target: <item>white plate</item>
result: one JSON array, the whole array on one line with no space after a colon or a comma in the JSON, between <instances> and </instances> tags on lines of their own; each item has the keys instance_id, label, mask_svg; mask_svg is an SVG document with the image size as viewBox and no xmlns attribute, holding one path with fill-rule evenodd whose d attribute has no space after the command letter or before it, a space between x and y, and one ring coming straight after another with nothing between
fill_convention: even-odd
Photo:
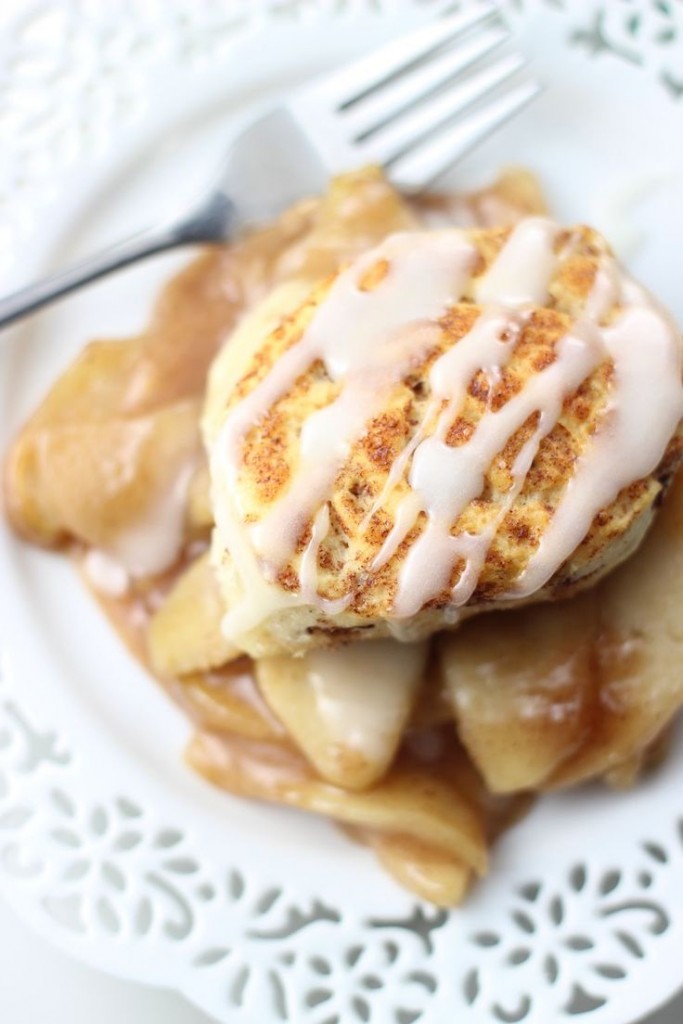
<instances>
[{"instance_id":1,"label":"white plate","mask_svg":"<svg viewBox=\"0 0 683 1024\"><path fill-rule=\"evenodd\" d=\"M497 846L491 878L451 915L414 901L381 872L368 852L344 840L330 824L285 809L257 806L214 791L184 768L179 756L189 728L181 715L126 654L66 563L17 543L5 530L0 537L0 622L3 656L0 686L0 883L21 916L73 955L116 974L178 989L219 1020L234 1022L440 1022L548 1024L580 1014L592 1024L627 1024L670 997L680 983L683 940L683 744L656 776L624 796L593 789L547 799ZM29 16L0 43L0 122L11 144L0 157L0 247L16 284L150 221L199 181L249 106L434 14L444 2L334 2L197 3L192 0L79 4L58 0ZM683 16L679 2L508 1L508 9L548 91L524 116L485 145L458 174L458 181L481 181L509 162L537 169L561 218L620 227L616 243L640 241L632 267L682 316L677 243L683 233L683 118L677 69L683 68ZM3 445L54 377L90 336L130 331L143 322L156 287L184 257L171 256L127 272L37 317L0 348Z\"/></svg>"}]
</instances>

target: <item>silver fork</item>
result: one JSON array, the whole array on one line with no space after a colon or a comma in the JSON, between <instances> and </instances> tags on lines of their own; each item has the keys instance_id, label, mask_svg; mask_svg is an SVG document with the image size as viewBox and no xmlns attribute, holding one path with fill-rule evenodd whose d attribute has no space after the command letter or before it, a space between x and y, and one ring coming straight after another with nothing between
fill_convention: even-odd
<instances>
[{"instance_id":1,"label":"silver fork","mask_svg":"<svg viewBox=\"0 0 683 1024\"><path fill-rule=\"evenodd\" d=\"M152 227L64 271L0 300L0 329L84 285L150 255L187 244L227 242L248 225L265 221L299 198L322 191L330 175L371 163L382 165L394 185L405 192L417 193L527 104L541 89L535 81L518 78L525 61L517 55L488 59L509 38L493 3L485 3L437 20L389 44L358 61L310 83L258 118L234 140L217 176L200 200L171 220Z\"/></svg>"}]
</instances>

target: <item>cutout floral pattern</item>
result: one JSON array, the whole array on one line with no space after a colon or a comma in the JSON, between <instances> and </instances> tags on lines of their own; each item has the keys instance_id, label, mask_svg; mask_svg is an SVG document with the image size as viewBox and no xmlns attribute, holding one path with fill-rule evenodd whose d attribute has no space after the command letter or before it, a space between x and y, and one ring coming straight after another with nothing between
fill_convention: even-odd
<instances>
[{"instance_id":1,"label":"cutout floral pattern","mask_svg":"<svg viewBox=\"0 0 683 1024\"><path fill-rule=\"evenodd\" d=\"M683 863L683 821L648 823L648 835L610 866L589 858L537 877L499 881L496 900L479 913L459 915L418 904L397 916L362 916L335 897L335 887L316 897L265 878L252 866L238 862L228 847L220 867L206 862L196 837L177 822L160 820L152 803L114 785L99 785L96 799L80 782L78 746L51 728L47 708L36 712L9 672L0 670L0 884L13 892L16 903L42 910L45 931L73 952L85 938L110 966L117 949L121 974L135 961L136 975L153 982L173 978L186 995L221 1019L232 1021L276 1020L314 1024L380 1024L461 1018L473 1024L543 1024L582 1016L595 1024L624 1024L624 991L639 985L680 934L680 880ZM183 0L135 4L123 19L107 4L83 6L71 0L33 5L3 42L7 71L0 81L0 130L13 141L8 173L0 185L0 254L28 238L41 207L53 200L70 169L97 157L144 110L146 74L158 63L180 61L200 67L222 60L254 18L300 19L335 16L355 6L382 9L382 0L247 0L227 6ZM675 100L683 96L683 7L679 0L613 0L575 5L569 0L503 0L513 16L540 5L566 21L567 43L596 59L606 51L656 77ZM436 0L413 1L433 12L454 5ZM123 60L130 74L117 74ZM165 977L155 972L161 959Z\"/></svg>"}]
</instances>

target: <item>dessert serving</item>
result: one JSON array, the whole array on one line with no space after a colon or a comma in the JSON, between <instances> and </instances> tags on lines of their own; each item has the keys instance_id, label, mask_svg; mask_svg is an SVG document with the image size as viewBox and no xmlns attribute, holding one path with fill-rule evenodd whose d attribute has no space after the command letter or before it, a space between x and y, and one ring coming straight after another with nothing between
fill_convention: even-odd
<instances>
[{"instance_id":1,"label":"dessert serving","mask_svg":"<svg viewBox=\"0 0 683 1024\"><path fill-rule=\"evenodd\" d=\"M561 227L550 219L537 183L527 172L509 171L482 193L406 201L372 168L337 179L325 197L304 202L227 249L207 252L166 286L147 331L135 339L93 342L63 374L13 443L5 467L6 509L15 528L30 541L70 552L118 631L197 724L186 758L204 776L237 795L274 800L328 815L373 849L386 869L417 894L445 906L459 902L474 876L486 873L490 843L527 808L532 794L598 777L623 787L664 752L668 726L683 700L677 610L683 567L683 488L675 478L683 453L683 340L671 317L619 264L605 239L586 226Z\"/></svg>"}]
</instances>

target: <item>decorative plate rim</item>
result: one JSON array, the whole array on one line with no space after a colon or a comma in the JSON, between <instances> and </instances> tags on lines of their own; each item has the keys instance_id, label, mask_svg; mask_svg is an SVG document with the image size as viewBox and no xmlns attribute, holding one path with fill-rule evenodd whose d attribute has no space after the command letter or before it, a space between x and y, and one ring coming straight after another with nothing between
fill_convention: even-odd
<instances>
[{"instance_id":1,"label":"decorative plate rim","mask_svg":"<svg viewBox=\"0 0 683 1024\"><path fill-rule=\"evenodd\" d=\"M637 803L665 816L654 837L633 833L633 847L616 866L612 850L593 851L589 862L565 852L561 840L546 846L552 865L541 880L519 870L492 878L465 911L451 915L402 896L389 901L398 913L380 911L387 888L379 885L380 897L362 913L318 896L309 886L279 884L262 853L250 873L237 854L230 865L205 860L199 834L169 817L163 804L182 810L182 801L171 799L159 779L146 780L147 803L130 798L116 773L123 760L107 755L108 778L94 782L83 768L97 756L97 739L86 735L87 721L67 696L50 692L48 652L28 657L8 644L0 662L0 889L30 925L79 959L120 976L176 988L219 1020L396 1021L441 1020L458 1008L472 1024L506 1021L547 1024L548 1014L589 1016L594 1024L625 1024L670 998L678 986L683 919L674 918L672 898L681 893L680 870L683 865L683 807L671 817L674 760L656 785L645 783ZM182 55L212 61L254 29L267 32L284 18L312 20L390 11L421 19L444 5L440 0L330 2L271 0L237 2L217 21L216 8L183 0L129 6L130 22L112 35L112 22L77 0L59 0L59 4L33 4L0 40L6 70L0 77L0 124L14 124L23 142L5 180L0 179L0 231L33 254L30 222L15 221L6 201L16 187L33 189L36 211L55 199L45 168L29 172L36 147L44 144L46 126L25 124L11 104L19 67L37 67L50 58L40 19L61 16L71 46L97 38L94 53L136 46L152 64ZM654 75L674 99L683 93L670 66L672 42L683 55L683 23L677 10L654 0L629 4L642 19L637 31L613 17L614 6L586 0L578 17L559 0L507 0L512 18L547 9L567 21L571 42L589 52L610 52ZM84 160L85 149L66 137L61 180ZM14 628L23 614L0 587L0 622ZM132 92L117 100L122 125L135 116L138 98ZM664 44L665 54L638 33L667 33L675 34ZM167 32L167 53L154 54L154 31ZM104 116L105 95L86 112L89 119ZM0 538L0 561L10 553L6 538ZM558 798L557 815L575 798ZM38 664L42 677L24 685ZM655 977L658 985L655 998L646 990Z\"/></svg>"}]
</instances>

